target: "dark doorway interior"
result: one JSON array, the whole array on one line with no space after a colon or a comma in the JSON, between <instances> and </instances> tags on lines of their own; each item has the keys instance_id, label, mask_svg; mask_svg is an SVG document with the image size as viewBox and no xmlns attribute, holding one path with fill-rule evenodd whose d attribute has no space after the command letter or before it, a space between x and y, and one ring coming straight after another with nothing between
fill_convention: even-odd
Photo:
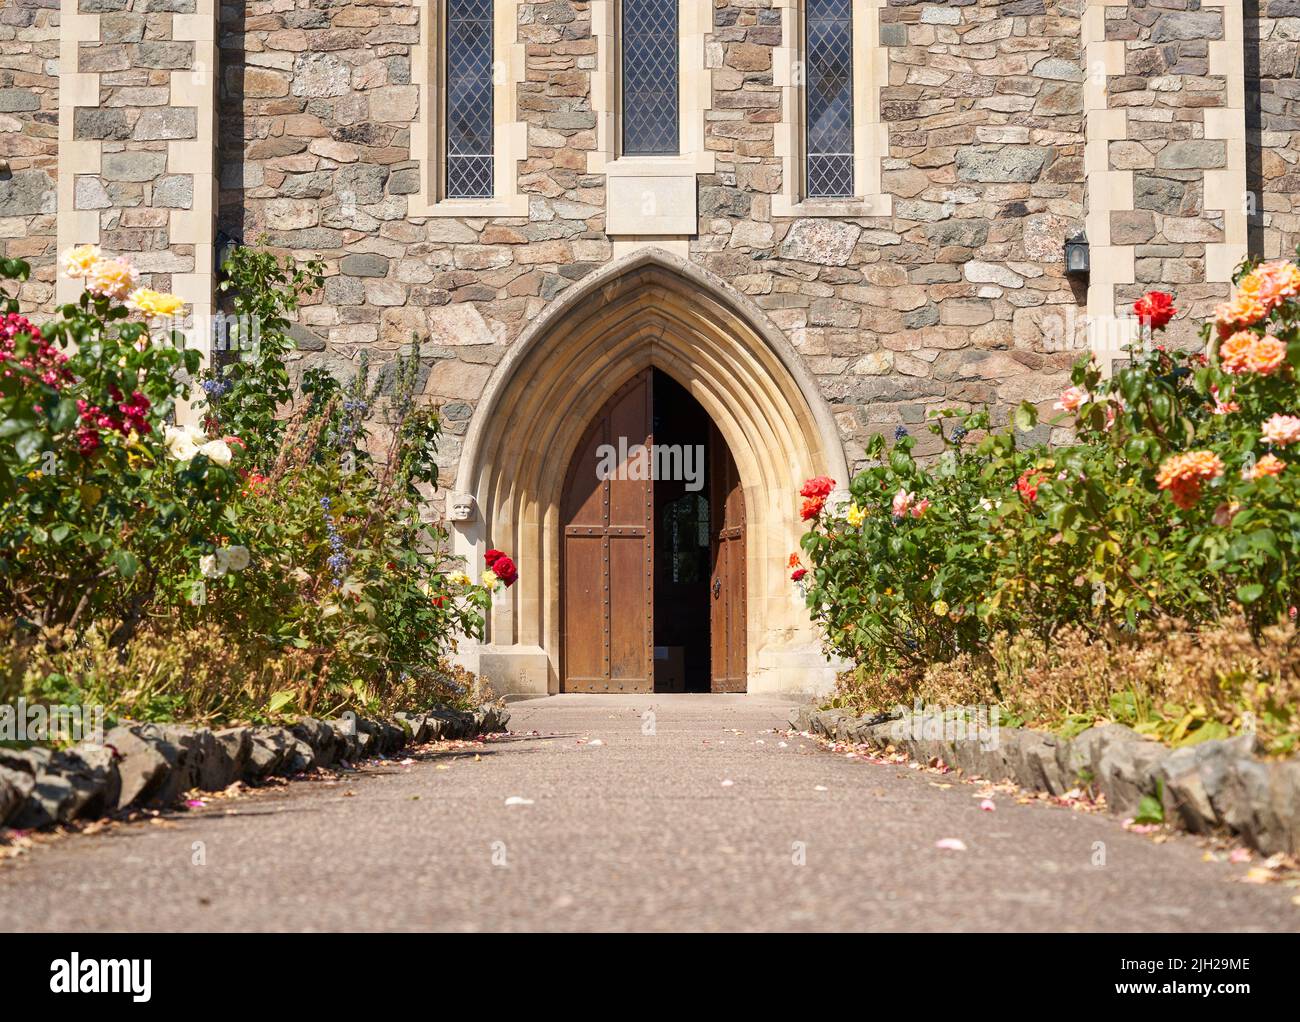
<instances>
[{"instance_id":1,"label":"dark doorway interior","mask_svg":"<svg viewBox=\"0 0 1300 1022\"><path fill-rule=\"evenodd\" d=\"M674 466L671 473L661 471L654 484L655 531L654 628L654 689L658 692L709 692L711 671L709 590L711 574L709 479L711 424L707 413L676 380L656 369L653 382L653 436L664 465Z\"/></svg>"}]
</instances>

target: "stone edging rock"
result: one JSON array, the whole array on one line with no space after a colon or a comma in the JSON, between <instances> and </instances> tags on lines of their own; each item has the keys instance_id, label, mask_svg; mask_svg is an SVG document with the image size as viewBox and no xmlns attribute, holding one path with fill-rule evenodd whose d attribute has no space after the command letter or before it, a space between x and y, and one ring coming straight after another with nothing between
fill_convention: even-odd
<instances>
[{"instance_id":1,"label":"stone edging rock","mask_svg":"<svg viewBox=\"0 0 1300 1022\"><path fill-rule=\"evenodd\" d=\"M510 714L502 707L484 707L472 712L437 707L426 713L397 713L393 721L363 719L326 721L305 717L289 727L269 726L233 727L218 731L175 724L130 724L111 729L100 743L84 742L66 752L37 747L20 750L0 748L0 824L24 830L110 814L134 806L168 806L189 790L219 791L236 781L256 783L275 775L294 775L337 764L393 754L408 745L438 740L465 739L505 730Z\"/></svg>"},{"instance_id":2,"label":"stone edging rock","mask_svg":"<svg viewBox=\"0 0 1300 1022\"><path fill-rule=\"evenodd\" d=\"M969 775L1060 795L1073 788L1090 785L1103 794L1110 811L1131 817L1145 795L1161 799L1166 822L1197 834L1224 828L1265 854L1300 854L1300 760L1270 761L1257 759L1255 735L1245 735L1174 749L1146 739L1126 726L1111 724L1090 728L1071 740L1035 730L1001 727L967 731L964 737L938 737L943 720L927 714L905 714L894 719L858 718L845 712L805 706L792 711L789 722L796 730L879 749L891 746L921 763L937 759Z\"/></svg>"}]
</instances>

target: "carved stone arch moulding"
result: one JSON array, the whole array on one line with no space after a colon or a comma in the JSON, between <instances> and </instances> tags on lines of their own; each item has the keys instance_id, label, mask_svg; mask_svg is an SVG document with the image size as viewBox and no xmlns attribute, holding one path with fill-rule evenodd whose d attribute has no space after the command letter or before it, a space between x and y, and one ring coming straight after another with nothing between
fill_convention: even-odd
<instances>
[{"instance_id":1,"label":"carved stone arch moulding","mask_svg":"<svg viewBox=\"0 0 1300 1022\"><path fill-rule=\"evenodd\" d=\"M556 692L560 651L560 504L567 467L589 421L617 388L642 369L655 366L681 383L709 413L734 456L743 489L751 538L746 554L749 692L805 692L828 689L834 678L798 593L788 581L787 560L802 536L798 490L804 478L825 473L846 486L849 472L833 415L795 350L755 306L710 273L652 247L614 263L572 288L512 346L511 354L495 369L471 421L459 466L456 491L472 495L481 513L455 529L456 549L476 567L487 544L513 552L520 570L520 582L496 598L485 644L465 651L464 660L506 694Z\"/></svg>"}]
</instances>

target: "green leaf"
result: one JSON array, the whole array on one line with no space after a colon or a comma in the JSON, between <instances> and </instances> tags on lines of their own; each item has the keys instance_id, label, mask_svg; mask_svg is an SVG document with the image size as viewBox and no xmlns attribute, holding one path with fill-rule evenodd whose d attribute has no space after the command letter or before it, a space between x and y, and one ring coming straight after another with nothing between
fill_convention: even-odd
<instances>
[{"instance_id":1,"label":"green leaf","mask_svg":"<svg viewBox=\"0 0 1300 1022\"><path fill-rule=\"evenodd\" d=\"M110 560L122 576L128 578L133 577L139 567L138 558L128 550L118 548L110 556Z\"/></svg>"},{"instance_id":2,"label":"green leaf","mask_svg":"<svg viewBox=\"0 0 1300 1022\"><path fill-rule=\"evenodd\" d=\"M20 461L25 462L36 456L46 446L46 437L43 432L36 430L30 430L18 437L14 445L16 455Z\"/></svg>"},{"instance_id":3,"label":"green leaf","mask_svg":"<svg viewBox=\"0 0 1300 1022\"><path fill-rule=\"evenodd\" d=\"M287 707L291 706L295 699L295 693L292 691L277 691L272 694L267 705L267 712L274 715L282 712Z\"/></svg>"},{"instance_id":4,"label":"green leaf","mask_svg":"<svg viewBox=\"0 0 1300 1022\"><path fill-rule=\"evenodd\" d=\"M1260 598L1264 592L1264 586L1258 582L1250 584L1239 586L1236 591L1238 600L1243 604L1249 604L1254 602Z\"/></svg>"},{"instance_id":5,"label":"green leaf","mask_svg":"<svg viewBox=\"0 0 1300 1022\"><path fill-rule=\"evenodd\" d=\"M1146 795L1141 800L1133 822L1140 824L1163 824L1165 820L1163 806L1159 800L1150 795Z\"/></svg>"}]
</instances>

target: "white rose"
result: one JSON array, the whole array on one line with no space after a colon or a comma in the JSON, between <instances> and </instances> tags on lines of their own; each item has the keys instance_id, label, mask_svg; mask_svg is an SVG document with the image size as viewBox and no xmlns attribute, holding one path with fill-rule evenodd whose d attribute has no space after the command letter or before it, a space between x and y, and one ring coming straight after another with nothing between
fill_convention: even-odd
<instances>
[{"instance_id":1,"label":"white rose","mask_svg":"<svg viewBox=\"0 0 1300 1022\"><path fill-rule=\"evenodd\" d=\"M210 578L218 578L225 574L226 568L221 558L216 555L209 554L202 556L199 563L201 571L204 576Z\"/></svg>"},{"instance_id":2,"label":"white rose","mask_svg":"<svg viewBox=\"0 0 1300 1022\"><path fill-rule=\"evenodd\" d=\"M180 461L189 461L198 453L199 449L192 429L188 427L180 428L168 426L165 430L165 442L169 455L174 459Z\"/></svg>"},{"instance_id":3,"label":"white rose","mask_svg":"<svg viewBox=\"0 0 1300 1022\"><path fill-rule=\"evenodd\" d=\"M197 448L197 452L204 455L211 461L219 466L224 467L228 466L232 459L232 451L225 441L219 439L207 442Z\"/></svg>"},{"instance_id":4,"label":"white rose","mask_svg":"<svg viewBox=\"0 0 1300 1022\"><path fill-rule=\"evenodd\" d=\"M249 551L246 546L238 545L233 545L228 548L228 561L230 569L234 571L240 571L247 567L251 560Z\"/></svg>"}]
</instances>

